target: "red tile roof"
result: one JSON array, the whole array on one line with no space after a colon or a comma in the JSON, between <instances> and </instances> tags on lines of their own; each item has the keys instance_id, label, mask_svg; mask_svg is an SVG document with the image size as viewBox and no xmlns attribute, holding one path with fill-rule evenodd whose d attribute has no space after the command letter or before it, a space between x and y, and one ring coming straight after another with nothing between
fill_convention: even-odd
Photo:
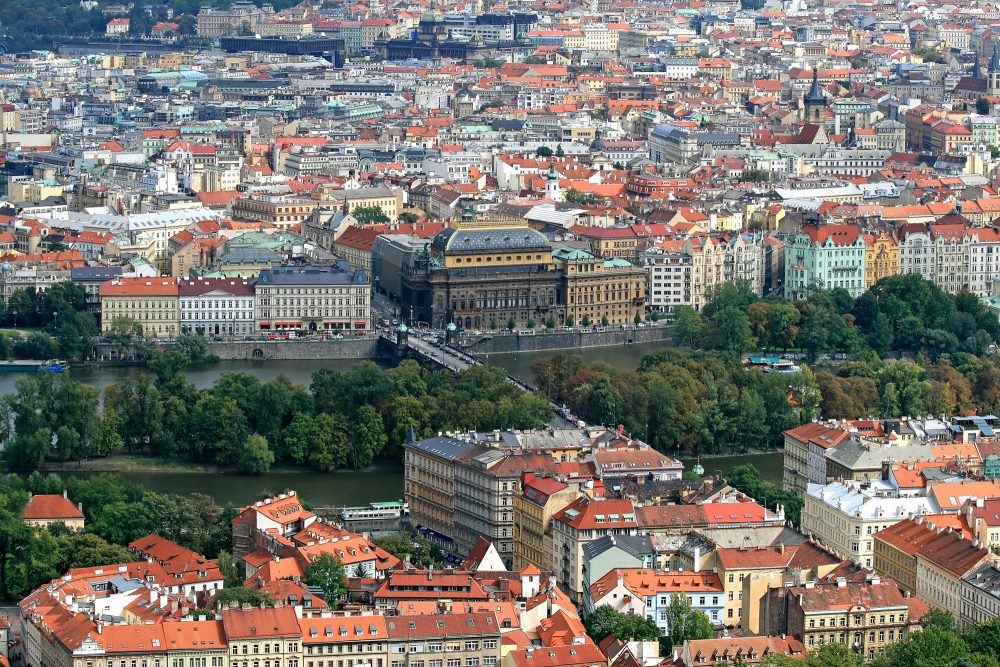
<instances>
[{"instance_id":1,"label":"red tile roof","mask_svg":"<svg viewBox=\"0 0 1000 667\"><path fill-rule=\"evenodd\" d=\"M31 497L23 510L21 515L23 519L35 520L52 519L80 519L85 518L81 510L63 495L55 494L39 494Z\"/></svg>"},{"instance_id":2,"label":"red tile roof","mask_svg":"<svg viewBox=\"0 0 1000 667\"><path fill-rule=\"evenodd\" d=\"M301 634L294 608L290 606L283 607L244 609L228 609L223 614L223 622L227 638L231 641L241 639L252 639L260 637L299 637Z\"/></svg>"}]
</instances>

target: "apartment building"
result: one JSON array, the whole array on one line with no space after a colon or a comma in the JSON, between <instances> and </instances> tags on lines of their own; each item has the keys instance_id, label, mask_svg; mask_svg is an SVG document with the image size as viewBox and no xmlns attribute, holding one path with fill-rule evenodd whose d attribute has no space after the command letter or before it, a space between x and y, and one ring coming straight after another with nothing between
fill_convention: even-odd
<instances>
[{"instance_id":1,"label":"apartment building","mask_svg":"<svg viewBox=\"0 0 1000 667\"><path fill-rule=\"evenodd\" d=\"M932 607L942 609L960 617L962 612L963 579L983 564L993 562L996 557L976 540L965 537L961 531L938 526L922 517L899 522L875 535L874 569L881 575L892 578L903 591L908 591L924 600Z\"/></svg>"},{"instance_id":2,"label":"apartment building","mask_svg":"<svg viewBox=\"0 0 1000 667\"><path fill-rule=\"evenodd\" d=\"M513 495L512 506L514 551L512 560L514 569L520 569L530 565L547 570L551 570L551 555L547 550L551 543L551 519L554 514L565 507L582 494L582 483L571 484L555 477L537 477L532 473L522 473L522 482L521 493Z\"/></svg>"},{"instance_id":3,"label":"apartment building","mask_svg":"<svg viewBox=\"0 0 1000 667\"><path fill-rule=\"evenodd\" d=\"M104 333L109 332L116 318L129 318L138 322L145 336L156 338L171 338L180 334L179 305L179 289L177 280L173 278L131 278L121 277L102 284L100 288L101 306L101 326Z\"/></svg>"},{"instance_id":4,"label":"apartment building","mask_svg":"<svg viewBox=\"0 0 1000 667\"><path fill-rule=\"evenodd\" d=\"M805 492L809 484L827 484L827 474L826 451L836 446L848 438L849 432L832 424L814 422L784 431L783 482L784 488L801 493Z\"/></svg>"},{"instance_id":5,"label":"apartment building","mask_svg":"<svg viewBox=\"0 0 1000 667\"><path fill-rule=\"evenodd\" d=\"M929 497L889 497L890 491L877 481L864 483L849 482L833 482L823 485L809 484L803 497L804 501L801 516L801 530L813 536L838 553L865 567L872 568L874 554L873 535L903 519L937 513L937 504Z\"/></svg>"},{"instance_id":6,"label":"apartment building","mask_svg":"<svg viewBox=\"0 0 1000 667\"><path fill-rule=\"evenodd\" d=\"M389 638L387 667L415 667L423 662L428 667L489 667L499 664L501 656L501 628L493 612L461 613L456 611L451 613L396 617L387 619L386 624Z\"/></svg>"},{"instance_id":7,"label":"apartment building","mask_svg":"<svg viewBox=\"0 0 1000 667\"><path fill-rule=\"evenodd\" d=\"M770 589L783 586L788 581L802 581L824 577L841 564L842 560L820 545L811 540L801 544L791 545L780 544L768 546L744 547L720 547L715 550L715 567L723 586L725 599L722 623L728 627L741 627L755 633L760 633L762 625L760 615L767 594Z\"/></svg>"},{"instance_id":8,"label":"apartment building","mask_svg":"<svg viewBox=\"0 0 1000 667\"><path fill-rule=\"evenodd\" d=\"M664 635L669 635L668 611L674 602L674 595L686 597L692 608L705 614L715 627L723 623L724 590L718 574L711 572L677 572L635 568L616 568L593 583L585 593L584 607L589 612L606 605L624 613L631 613L652 619Z\"/></svg>"},{"instance_id":9,"label":"apartment building","mask_svg":"<svg viewBox=\"0 0 1000 667\"><path fill-rule=\"evenodd\" d=\"M242 508L232 522L233 555L238 560L260 548L269 535L274 534L287 538L307 528L317 520L316 515L304 508L294 490L268 499L261 500Z\"/></svg>"},{"instance_id":10,"label":"apartment building","mask_svg":"<svg viewBox=\"0 0 1000 667\"><path fill-rule=\"evenodd\" d=\"M692 281L692 257L683 250L683 242L679 241L663 242L658 251L640 252L640 260L648 271L647 303L650 310L669 313L679 306L691 306L693 302L691 287Z\"/></svg>"},{"instance_id":11,"label":"apartment building","mask_svg":"<svg viewBox=\"0 0 1000 667\"><path fill-rule=\"evenodd\" d=\"M495 448L480 446L461 455L455 468L453 553L460 554L468 553L479 536L485 536L494 544L506 564L510 566L513 560L514 539L513 499L520 491L520 476L526 470L555 472L556 463L549 454L510 452Z\"/></svg>"},{"instance_id":12,"label":"apartment building","mask_svg":"<svg viewBox=\"0 0 1000 667\"><path fill-rule=\"evenodd\" d=\"M846 569L837 570L823 579L785 587L773 588L768 594L766 614L767 625L766 634L788 634L800 637L807 651L813 651L826 644L844 644L863 657L871 660L889 645L903 639L918 627L927 607L921 600L904 596L893 581L883 579L875 573Z\"/></svg>"},{"instance_id":13,"label":"apartment building","mask_svg":"<svg viewBox=\"0 0 1000 667\"><path fill-rule=\"evenodd\" d=\"M417 441L411 437L404 444L404 497L410 508L410 520L415 529L447 552L453 552L453 537L455 530L455 470L457 458L475 447L473 443L448 436L439 436Z\"/></svg>"},{"instance_id":14,"label":"apartment building","mask_svg":"<svg viewBox=\"0 0 1000 667\"><path fill-rule=\"evenodd\" d=\"M268 222L282 228L287 228L306 221L318 207L318 202L310 199L257 195L237 198L232 207L232 215L236 220L259 221Z\"/></svg>"},{"instance_id":15,"label":"apartment building","mask_svg":"<svg viewBox=\"0 0 1000 667\"><path fill-rule=\"evenodd\" d=\"M280 266L262 270L255 285L257 330L261 332L289 330L320 331L345 331L364 332L371 329L371 292L368 276L360 270L352 270L345 260L329 265Z\"/></svg>"},{"instance_id":16,"label":"apartment building","mask_svg":"<svg viewBox=\"0 0 1000 667\"><path fill-rule=\"evenodd\" d=\"M37 294L43 292L53 285L70 279L70 270L34 268L4 268L0 273L0 293L4 304L9 303L10 297L15 291L33 288Z\"/></svg>"},{"instance_id":17,"label":"apartment building","mask_svg":"<svg viewBox=\"0 0 1000 667\"><path fill-rule=\"evenodd\" d=\"M388 636L385 617L380 614L334 614L330 612L304 614L300 620L303 667L334 667L339 664L345 667L384 667L388 664Z\"/></svg>"},{"instance_id":18,"label":"apartment building","mask_svg":"<svg viewBox=\"0 0 1000 667\"><path fill-rule=\"evenodd\" d=\"M869 289L877 282L882 279L899 273L900 259L899 246L894 236L890 233L883 232L879 234L865 234L866 249L865 258L865 290Z\"/></svg>"},{"instance_id":19,"label":"apartment building","mask_svg":"<svg viewBox=\"0 0 1000 667\"><path fill-rule=\"evenodd\" d=\"M731 659L745 665L756 665L773 654L795 658L805 657L805 649L797 637L785 637L726 637L717 639L687 640L679 647L674 647L673 657L676 664L686 667L711 667L721 661L727 662Z\"/></svg>"},{"instance_id":20,"label":"apartment building","mask_svg":"<svg viewBox=\"0 0 1000 667\"><path fill-rule=\"evenodd\" d=\"M1000 617L1000 564L994 561L980 565L965 575L962 579L961 602L961 613L958 617L959 624L963 626L988 622Z\"/></svg>"},{"instance_id":21,"label":"apartment building","mask_svg":"<svg viewBox=\"0 0 1000 667\"><path fill-rule=\"evenodd\" d=\"M254 281L243 279L219 278L203 278L191 280L178 280L180 326L182 331L211 335L243 336L253 334L255 330L254 307L255 300Z\"/></svg>"},{"instance_id":22,"label":"apartment building","mask_svg":"<svg viewBox=\"0 0 1000 667\"><path fill-rule=\"evenodd\" d=\"M583 545L607 535L636 535L639 529L632 501L591 499L585 495L553 515L551 543L552 565L560 585L578 605L584 601L583 579Z\"/></svg>"},{"instance_id":23,"label":"apartment building","mask_svg":"<svg viewBox=\"0 0 1000 667\"><path fill-rule=\"evenodd\" d=\"M811 225L804 225L799 232L787 240L785 248L785 297L796 300L805 298L815 291L843 288L856 298L865 291L865 265L866 243L858 225Z\"/></svg>"},{"instance_id":24,"label":"apartment building","mask_svg":"<svg viewBox=\"0 0 1000 667\"><path fill-rule=\"evenodd\" d=\"M299 667L303 637L293 606L256 608L231 608L222 612L222 623L230 650L229 667L252 667L256 664L265 667Z\"/></svg>"},{"instance_id":25,"label":"apartment building","mask_svg":"<svg viewBox=\"0 0 1000 667\"><path fill-rule=\"evenodd\" d=\"M21 512L21 519L26 525L44 528L55 523L64 525L68 530L82 531L85 526L85 517L82 511L82 504L74 505L68 498L67 492L65 491L61 494L35 494L31 495Z\"/></svg>"}]
</instances>

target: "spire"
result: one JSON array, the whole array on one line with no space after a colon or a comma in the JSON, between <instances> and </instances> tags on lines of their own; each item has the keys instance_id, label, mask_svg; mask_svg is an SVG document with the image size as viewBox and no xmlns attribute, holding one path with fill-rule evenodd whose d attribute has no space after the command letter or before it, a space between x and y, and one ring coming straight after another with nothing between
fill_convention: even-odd
<instances>
[{"instance_id":1,"label":"spire","mask_svg":"<svg viewBox=\"0 0 1000 667\"><path fill-rule=\"evenodd\" d=\"M1000 73L1000 43L995 42L993 48L992 56L987 70L991 73Z\"/></svg>"},{"instance_id":2,"label":"spire","mask_svg":"<svg viewBox=\"0 0 1000 667\"><path fill-rule=\"evenodd\" d=\"M826 104L826 98L820 87L818 80L818 71L814 66L813 70L812 81L809 92L805 96L804 101L808 103L813 103Z\"/></svg>"},{"instance_id":3,"label":"spire","mask_svg":"<svg viewBox=\"0 0 1000 667\"><path fill-rule=\"evenodd\" d=\"M550 161L550 165L547 177L547 181L558 181L559 178L557 173L556 173L554 161Z\"/></svg>"},{"instance_id":4,"label":"spire","mask_svg":"<svg viewBox=\"0 0 1000 667\"><path fill-rule=\"evenodd\" d=\"M973 70L972 74L972 78L977 80L982 78L980 55L978 50L974 52L975 57Z\"/></svg>"}]
</instances>

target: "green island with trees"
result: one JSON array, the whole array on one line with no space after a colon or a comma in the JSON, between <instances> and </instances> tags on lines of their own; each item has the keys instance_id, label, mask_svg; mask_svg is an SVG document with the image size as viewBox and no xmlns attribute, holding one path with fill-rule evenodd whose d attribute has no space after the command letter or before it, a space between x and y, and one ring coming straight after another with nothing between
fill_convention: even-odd
<instances>
[{"instance_id":1,"label":"green island with trees","mask_svg":"<svg viewBox=\"0 0 1000 667\"><path fill-rule=\"evenodd\" d=\"M211 388L200 390L187 381L183 371L199 348L192 345L189 351L154 352L147 371L101 390L81 383L66 374L23 375L16 382L16 392L0 400L0 427L4 427L4 458L9 468L23 473L38 470L47 462L72 462L125 453L211 465L248 474L264 474L276 461L326 472L342 468L364 469L377 457L400 460L401 448L410 427L420 439L443 430L487 430L511 428L541 428L552 415L548 402L536 393L524 393L506 382L503 370L493 367L475 367L460 373L426 370L411 360L387 371L366 360L344 374L325 369L314 373L308 389L281 377L267 383L248 373L224 373Z\"/></svg>"}]
</instances>

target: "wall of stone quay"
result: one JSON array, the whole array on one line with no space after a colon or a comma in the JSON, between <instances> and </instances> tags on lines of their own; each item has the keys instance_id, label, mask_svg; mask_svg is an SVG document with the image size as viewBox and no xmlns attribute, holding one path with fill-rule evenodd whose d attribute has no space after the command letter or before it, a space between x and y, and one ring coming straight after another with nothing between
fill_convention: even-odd
<instances>
[{"instance_id":1,"label":"wall of stone quay","mask_svg":"<svg viewBox=\"0 0 1000 667\"><path fill-rule=\"evenodd\" d=\"M209 351L221 360L244 360L248 359L271 360L328 360L372 359L387 355L389 349L379 347L379 338L374 336L368 337L347 337L343 339L317 340L223 342L214 342L209 345Z\"/></svg>"},{"instance_id":2,"label":"wall of stone quay","mask_svg":"<svg viewBox=\"0 0 1000 667\"><path fill-rule=\"evenodd\" d=\"M589 331L579 330L561 330L550 332L537 331L534 335L500 334L489 334L466 336L459 340L459 346L466 352L473 355L568 350L584 348L617 346L665 341L671 341L674 328L667 326L650 327L621 329L612 327L598 328Z\"/></svg>"}]
</instances>

